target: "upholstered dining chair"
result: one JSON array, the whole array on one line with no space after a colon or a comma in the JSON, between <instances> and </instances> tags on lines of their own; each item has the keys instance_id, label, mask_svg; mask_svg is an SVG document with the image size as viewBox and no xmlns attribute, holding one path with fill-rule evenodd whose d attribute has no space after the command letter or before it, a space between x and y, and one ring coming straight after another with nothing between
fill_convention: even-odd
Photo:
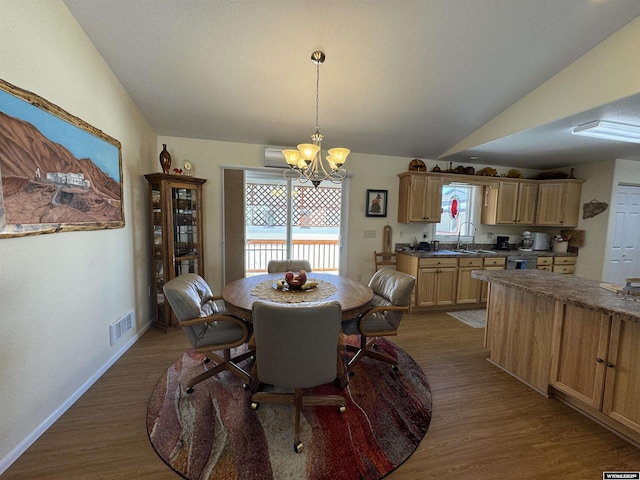
<instances>
[{"instance_id":1,"label":"upholstered dining chair","mask_svg":"<svg viewBox=\"0 0 640 480\"><path fill-rule=\"evenodd\" d=\"M267 267L268 273L272 273L285 272L291 271L295 273L301 271L299 270L304 270L308 273L312 271L310 262L307 260L297 260L288 259L284 260L270 260Z\"/></svg>"},{"instance_id":2,"label":"upholstered dining chair","mask_svg":"<svg viewBox=\"0 0 640 480\"><path fill-rule=\"evenodd\" d=\"M388 363L397 369L397 359L374 350L376 337L397 335L399 326L403 315L408 310L415 281L413 276L394 270L385 268L376 271L369 282L369 286L373 291L372 305L370 309L357 318L343 322L342 326L344 335L360 334L360 346L345 345L347 350L355 353L346 366L350 375L353 375L352 366L364 357L368 357Z\"/></svg>"},{"instance_id":3,"label":"upholstered dining chair","mask_svg":"<svg viewBox=\"0 0 640 480\"><path fill-rule=\"evenodd\" d=\"M257 409L260 402L291 403L295 406L295 431L294 450L299 453L304 447L300 439L300 413L303 406L317 405L328 406L339 406L340 413L344 412L345 398L339 395L305 395L302 390L332 382L336 379L338 370L337 361L341 361L338 346L340 334L341 314L341 305L335 301L307 304L303 306L296 304L284 304L256 301L253 305L253 322L256 351L256 371L260 386L267 384L286 389L293 389L293 393L274 393L259 391L253 394L251 408Z\"/></svg>"},{"instance_id":4,"label":"upholstered dining chair","mask_svg":"<svg viewBox=\"0 0 640 480\"><path fill-rule=\"evenodd\" d=\"M255 353L250 350L232 358L231 349L239 346L248 341L250 334L250 330L248 326L243 320L231 315L225 310L221 310L216 302L222 303L220 297L214 297L210 288L203 278L193 273L187 273L179 276L166 283L163 288L165 295L181 326L196 353L208 353L204 363L209 363L212 358L217 362L216 366L193 378L187 384L187 393L193 393L193 386L221 372L226 370L238 377L247 385L251 382L250 374L237 364L251 356ZM222 355L215 353L222 350Z\"/></svg>"}]
</instances>

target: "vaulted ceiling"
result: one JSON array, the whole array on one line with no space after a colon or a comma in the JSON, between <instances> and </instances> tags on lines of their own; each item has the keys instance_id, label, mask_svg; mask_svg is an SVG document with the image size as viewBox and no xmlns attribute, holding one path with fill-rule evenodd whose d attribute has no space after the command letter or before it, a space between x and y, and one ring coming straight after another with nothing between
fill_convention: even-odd
<instances>
[{"instance_id":1,"label":"vaulted ceiling","mask_svg":"<svg viewBox=\"0 0 640 480\"><path fill-rule=\"evenodd\" d=\"M640 159L640 145L603 140L597 141L570 135L572 125L601 118L640 123L640 87L625 98L604 97L602 105L589 95L569 108L554 110L565 98L562 89L550 89L545 97L543 87L640 15L640 0L241 0L65 0L66 5L159 135L285 146L307 143L315 125L316 68L309 58L314 50L323 50L328 58L320 68L319 119L325 147L346 146L354 152L470 163L506 165L534 168L552 168L608 158ZM594 89L607 90L606 82L593 84ZM610 71L611 82L615 82L617 71Z\"/></svg>"}]
</instances>

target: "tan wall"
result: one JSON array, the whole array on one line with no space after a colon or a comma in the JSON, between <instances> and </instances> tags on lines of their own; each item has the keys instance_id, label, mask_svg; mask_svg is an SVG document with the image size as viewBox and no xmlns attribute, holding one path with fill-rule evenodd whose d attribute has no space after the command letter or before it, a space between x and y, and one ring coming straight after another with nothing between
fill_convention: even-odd
<instances>
[{"instance_id":1,"label":"tan wall","mask_svg":"<svg viewBox=\"0 0 640 480\"><path fill-rule=\"evenodd\" d=\"M60 233L18 238L0 239L0 302L3 336L0 360L0 472L37 437L37 432L69 406L64 404L94 380L96 376L145 325L149 320L148 273L148 236L146 227L146 186L141 173L150 169L152 159L157 159L155 134L61 0L2 0L0 74L4 80L39 95L122 142L125 229ZM109 346L108 325L130 310L136 310L137 327L113 347Z\"/></svg>"}]
</instances>

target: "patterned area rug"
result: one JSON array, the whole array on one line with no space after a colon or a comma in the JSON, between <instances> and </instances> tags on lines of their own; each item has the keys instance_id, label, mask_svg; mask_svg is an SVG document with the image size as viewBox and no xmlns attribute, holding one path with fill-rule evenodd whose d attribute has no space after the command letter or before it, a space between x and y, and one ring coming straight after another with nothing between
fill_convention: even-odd
<instances>
[{"instance_id":1,"label":"patterned area rug","mask_svg":"<svg viewBox=\"0 0 640 480\"><path fill-rule=\"evenodd\" d=\"M294 410L292 405L262 403L256 412L250 409L250 391L244 390L240 380L226 372L196 385L192 394L185 394L183 386L187 380L203 370L202 356L188 351L168 369L155 388L148 405L147 428L151 444L162 460L183 477L191 480L224 479L330 479L334 480L379 479L391 472L412 454L427 431L431 417L431 394L425 374L408 354L391 342L381 338L378 344L380 351L397 357L400 371L395 372L386 364L366 358L357 364L348 386L343 391L331 384L314 389L315 393L344 395L346 399L346 411L341 415L336 407L303 407L301 419L303 450L300 454L294 452ZM346 338L354 345L357 340L355 336Z\"/></svg>"},{"instance_id":2,"label":"patterned area rug","mask_svg":"<svg viewBox=\"0 0 640 480\"><path fill-rule=\"evenodd\" d=\"M482 309L483 310L468 310L462 311L446 312L451 316L468 325L474 328L484 328L486 325L486 310Z\"/></svg>"}]
</instances>

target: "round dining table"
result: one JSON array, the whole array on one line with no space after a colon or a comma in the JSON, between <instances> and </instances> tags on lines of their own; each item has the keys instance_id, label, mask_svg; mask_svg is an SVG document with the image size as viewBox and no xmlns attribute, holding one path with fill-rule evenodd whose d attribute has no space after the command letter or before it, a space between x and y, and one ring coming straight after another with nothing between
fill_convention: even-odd
<instances>
[{"instance_id":1,"label":"round dining table","mask_svg":"<svg viewBox=\"0 0 640 480\"><path fill-rule=\"evenodd\" d=\"M276 281L284 279L285 272L277 273L256 275L240 279L230 283L223 288L221 295L226 305L226 309L233 315L248 321L252 321L252 306L255 301L260 300L289 303L296 303L303 307L305 303L312 302L337 300L342 308L342 320L348 320L356 317L370 308L373 292L370 287L343 276L309 272L307 281L318 281L317 289L297 291L277 290Z\"/></svg>"}]
</instances>

